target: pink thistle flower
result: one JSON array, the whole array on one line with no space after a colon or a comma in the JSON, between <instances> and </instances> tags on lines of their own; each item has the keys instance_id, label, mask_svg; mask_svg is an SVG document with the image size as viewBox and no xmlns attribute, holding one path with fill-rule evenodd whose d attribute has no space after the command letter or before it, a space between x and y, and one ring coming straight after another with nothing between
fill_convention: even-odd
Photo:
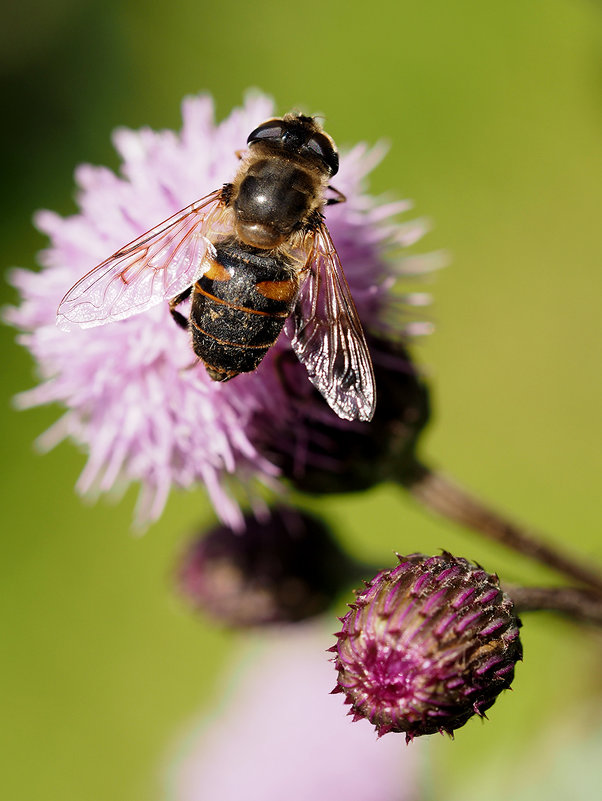
<instances>
[{"instance_id":1,"label":"pink thistle flower","mask_svg":"<svg viewBox=\"0 0 602 801\"><path fill-rule=\"evenodd\" d=\"M208 719L199 734L187 738L184 754L172 768L168 798L172 801L204 801L208 799L258 801L330 801L333 797L351 801L416 801L423 796L420 789L421 749L408 749L396 739L377 740L369 730L354 726L350 720L340 714L340 706L330 693L330 665L323 649L326 644L319 629L305 627L280 630L251 664L237 670L237 685L231 686L227 705L219 716Z\"/></svg>"},{"instance_id":2,"label":"pink thistle flower","mask_svg":"<svg viewBox=\"0 0 602 801\"><path fill-rule=\"evenodd\" d=\"M464 559L445 553L432 557L416 554L399 558L400 563L395 569L382 571L358 593L349 613L343 618L337 644L331 648L338 673L336 692L343 693L355 721L366 718L375 726L379 736L389 732L406 732L406 739L437 732L451 733L463 725L475 714L481 715L493 705L499 693L512 684L515 664L522 656L518 619L511 599L501 590L498 578Z\"/></svg>"},{"instance_id":3,"label":"pink thistle flower","mask_svg":"<svg viewBox=\"0 0 602 801\"><path fill-rule=\"evenodd\" d=\"M224 385L210 380L201 364L191 369L194 359L187 334L176 326L165 303L126 320L87 330L60 331L55 325L56 308L65 292L86 272L132 239L232 178L237 168L236 151L244 148L249 131L274 113L272 101L257 93L219 125L214 122L213 102L206 95L184 99L182 131L116 130L113 141L123 161L120 176L103 167L81 165L76 171L80 212L65 219L48 210L36 214L36 226L51 238L51 246L40 255L41 273L15 269L10 279L22 296L21 306L7 310L6 319L20 330L19 342L32 351L43 383L18 397L21 408L54 402L64 404L67 412L40 439L41 447L49 449L68 436L83 446L90 456L77 484L78 492L103 492L139 481L142 487L136 511L137 522L145 524L159 517L172 488L204 484L221 519L233 528L242 527L242 514L228 487L233 474L244 487L254 478L270 484L281 472L265 451L265 420L297 421L298 415L278 374L278 359L291 350L288 338L281 336L257 370ZM390 254L416 241L425 230L422 222L399 224L393 217L410 207L407 201L380 203L362 192L364 178L383 156L382 149L358 145L342 155L336 186L349 200L328 209L327 222L338 251L363 325L368 330L385 331L398 303L389 291L398 276L426 268L415 256L389 261ZM304 368L297 363L291 372L293 385L312 392Z\"/></svg>"}]
</instances>

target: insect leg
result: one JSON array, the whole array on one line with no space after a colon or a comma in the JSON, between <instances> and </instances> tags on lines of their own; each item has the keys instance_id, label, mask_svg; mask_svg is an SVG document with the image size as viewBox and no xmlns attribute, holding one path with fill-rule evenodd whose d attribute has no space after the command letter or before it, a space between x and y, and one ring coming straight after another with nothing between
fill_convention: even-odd
<instances>
[{"instance_id":1,"label":"insect leg","mask_svg":"<svg viewBox=\"0 0 602 801\"><path fill-rule=\"evenodd\" d=\"M287 373L290 369L295 367L298 363L298 359L292 351L288 350L276 354L273 359L272 363L277 381L280 383L284 391L292 397L299 396L298 387L294 386L293 382L289 377Z\"/></svg>"},{"instance_id":2,"label":"insect leg","mask_svg":"<svg viewBox=\"0 0 602 801\"><path fill-rule=\"evenodd\" d=\"M188 329L188 319L174 308L189 297L193 287L189 287L181 293L169 301L169 310L175 322L183 329Z\"/></svg>"},{"instance_id":3,"label":"insect leg","mask_svg":"<svg viewBox=\"0 0 602 801\"><path fill-rule=\"evenodd\" d=\"M335 193L335 197L329 198L326 201L326 205L333 205L342 202L346 202L346 196L341 192L334 187L329 185L327 188Z\"/></svg>"}]
</instances>

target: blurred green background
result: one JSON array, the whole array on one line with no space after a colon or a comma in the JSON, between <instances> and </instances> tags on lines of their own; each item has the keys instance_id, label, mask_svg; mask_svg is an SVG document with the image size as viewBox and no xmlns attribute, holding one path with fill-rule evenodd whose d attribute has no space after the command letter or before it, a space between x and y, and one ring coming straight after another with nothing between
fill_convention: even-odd
<instances>
[{"instance_id":1,"label":"blurred green background","mask_svg":"<svg viewBox=\"0 0 602 801\"><path fill-rule=\"evenodd\" d=\"M504 4L469 0L330 2L302 6L284 3L114 0L22 0L5 9L0 35L0 78L3 92L1 229L2 263L33 267L44 240L30 225L31 214L39 207L74 213L72 171L82 161L118 167L109 136L115 126L180 127L180 98L205 89L213 94L222 118L252 85L273 95L281 113L297 105L327 114L327 129L340 145L389 139L391 152L374 174L370 189L414 198L417 214L432 217L435 229L415 250L447 249L454 261L435 281L436 334L415 348L435 387L436 416L424 446L430 457L479 494L589 558L602 560L599 525L601 375L599 370L602 167L602 36L599 4L590 0L507 0ZM33 452L32 441L60 414L57 408L14 413L10 398L35 382L30 356L14 344L14 331L2 328L2 440L3 446L2 629L2 799L17 801L36 799L150 801L163 797L161 772L171 741L211 698L236 639L196 620L173 598L170 587L173 559L189 532L214 520L202 492L173 496L161 520L140 539L129 533L135 491L118 504L84 505L72 489L85 458L70 443L43 457ZM525 664L519 666L513 692L502 696L485 724L473 721L452 741L432 738L429 796L437 800L517 797L567 798L566 781L573 798L599 798L579 758L580 742L601 727L600 636L545 615L524 617ZM476 560L510 580L556 580L553 576L420 511L394 488L385 487L356 497L313 501L357 555L391 565L392 550L433 552L442 546ZM2 284L2 302L15 302L15 292ZM553 764L561 780L544 783ZM570 777L580 773L580 790Z\"/></svg>"}]
</instances>

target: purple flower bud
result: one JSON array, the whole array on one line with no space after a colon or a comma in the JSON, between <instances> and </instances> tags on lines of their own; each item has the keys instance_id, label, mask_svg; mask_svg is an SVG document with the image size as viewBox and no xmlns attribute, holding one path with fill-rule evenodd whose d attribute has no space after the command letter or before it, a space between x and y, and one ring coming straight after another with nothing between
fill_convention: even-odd
<instances>
[{"instance_id":1,"label":"purple flower bud","mask_svg":"<svg viewBox=\"0 0 602 801\"><path fill-rule=\"evenodd\" d=\"M439 732L451 733L466 723L473 714L484 715L502 689L507 689L513 680L515 663L522 658L518 619L511 600L501 589L498 578L466 560L444 552L441 556L427 557L421 553L399 558L400 564L394 569L381 572L359 593L338 634L338 642L331 650L337 654L334 660L338 673L338 683L334 692L344 692L355 721L365 716L375 727L379 736L391 731L405 732L407 742L417 736Z\"/></svg>"},{"instance_id":2,"label":"purple flower bud","mask_svg":"<svg viewBox=\"0 0 602 801\"><path fill-rule=\"evenodd\" d=\"M181 593L197 608L229 626L254 626L303 620L326 610L339 592L344 584L357 575L352 563L337 544L325 524L307 513L281 506L271 510L267 519L258 519L250 514L245 517L246 528L240 533L225 526L217 526L191 544L182 559L178 569L178 582Z\"/></svg>"},{"instance_id":3,"label":"purple flower bud","mask_svg":"<svg viewBox=\"0 0 602 801\"><path fill-rule=\"evenodd\" d=\"M378 401L374 417L370 423L345 422L329 409L320 394L311 387L293 383L295 369L294 356L283 355L280 365L283 383L288 389L290 410L294 410L295 418L258 418L255 423L257 430L262 432L257 442L260 451L281 470L283 475L299 490L316 494L357 492L402 475L415 463L415 451L418 438L429 420L429 396L427 388L403 344L371 335L368 339L373 361Z\"/></svg>"}]
</instances>

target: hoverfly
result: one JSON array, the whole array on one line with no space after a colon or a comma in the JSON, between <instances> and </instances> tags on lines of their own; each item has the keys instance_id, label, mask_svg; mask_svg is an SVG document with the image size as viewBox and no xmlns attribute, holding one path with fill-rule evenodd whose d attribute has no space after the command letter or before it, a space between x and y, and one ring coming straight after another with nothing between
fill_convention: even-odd
<instances>
[{"instance_id":1,"label":"hoverfly","mask_svg":"<svg viewBox=\"0 0 602 801\"><path fill-rule=\"evenodd\" d=\"M193 350L213 380L224 381L256 369L290 317L292 324L292 346L312 382L333 409L342 419L370 421L375 409L374 375L367 344L339 259L323 217L324 206L345 198L333 188L336 197L325 200L330 178L338 172L338 154L333 141L313 117L292 113L265 121L248 135L248 146L234 180L175 214L127 245L82 277L67 293L59 305L56 324L65 330L98 326L137 314L167 299L174 321L190 332ZM191 295L190 317L186 318L176 307Z\"/></svg>"}]
</instances>

